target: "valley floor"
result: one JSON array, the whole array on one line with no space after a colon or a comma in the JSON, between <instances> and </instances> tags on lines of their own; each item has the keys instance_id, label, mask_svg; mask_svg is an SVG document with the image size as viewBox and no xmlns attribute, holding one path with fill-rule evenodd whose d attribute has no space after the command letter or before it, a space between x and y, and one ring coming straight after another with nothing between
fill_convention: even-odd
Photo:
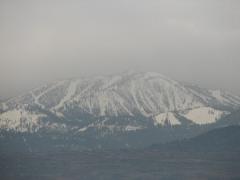
<instances>
[{"instance_id":1,"label":"valley floor","mask_svg":"<svg viewBox=\"0 0 240 180\"><path fill-rule=\"evenodd\" d=\"M0 179L3 180L39 180L111 180L142 180L156 180L161 179L172 180L189 180L197 180L214 179L218 180L223 179L230 180L235 180L240 179L240 152L210 152L206 153L194 152L159 152L159 150L121 150L117 151L86 151L82 152L78 151L64 152L34 153L23 153L9 154L5 153L0 155Z\"/></svg>"}]
</instances>

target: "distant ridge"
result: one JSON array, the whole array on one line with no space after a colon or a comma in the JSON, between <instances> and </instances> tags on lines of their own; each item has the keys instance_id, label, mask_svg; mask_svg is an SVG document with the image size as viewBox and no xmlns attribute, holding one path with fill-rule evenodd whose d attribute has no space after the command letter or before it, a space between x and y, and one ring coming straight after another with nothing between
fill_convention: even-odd
<instances>
[{"instance_id":1,"label":"distant ridge","mask_svg":"<svg viewBox=\"0 0 240 180\"><path fill-rule=\"evenodd\" d=\"M158 150L179 151L185 151L206 152L217 152L221 151L228 152L228 151L233 152L240 152L240 126L229 126L227 127L219 128L212 130L193 138L185 140L177 141L166 144L156 144L151 146L151 148Z\"/></svg>"}]
</instances>

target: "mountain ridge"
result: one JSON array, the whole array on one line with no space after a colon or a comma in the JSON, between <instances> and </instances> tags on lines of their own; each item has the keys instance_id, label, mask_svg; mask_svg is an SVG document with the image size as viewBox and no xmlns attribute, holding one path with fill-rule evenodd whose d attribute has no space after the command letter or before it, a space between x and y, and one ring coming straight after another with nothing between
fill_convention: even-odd
<instances>
[{"instance_id":1,"label":"mountain ridge","mask_svg":"<svg viewBox=\"0 0 240 180\"><path fill-rule=\"evenodd\" d=\"M155 144L150 147L150 149L152 148L157 150L178 151L182 151L186 152L190 151L199 152L197 151L204 152L217 152L221 151L232 152L239 152L240 148L240 139L239 141L240 133L240 126L238 125L229 125L231 126L217 128L206 132L199 135L191 138L178 141L175 141L164 144Z\"/></svg>"}]
</instances>

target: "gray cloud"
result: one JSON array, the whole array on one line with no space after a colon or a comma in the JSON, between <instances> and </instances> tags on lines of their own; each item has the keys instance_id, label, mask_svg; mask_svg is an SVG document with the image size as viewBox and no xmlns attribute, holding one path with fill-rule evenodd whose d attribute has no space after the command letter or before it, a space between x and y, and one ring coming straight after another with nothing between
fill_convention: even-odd
<instances>
[{"instance_id":1,"label":"gray cloud","mask_svg":"<svg viewBox=\"0 0 240 180\"><path fill-rule=\"evenodd\" d=\"M110 0L64 0L24 0L20 1L14 0L0 0L0 97L25 89L50 80L67 77L100 74L109 74L123 71L127 69L133 69L141 71L156 71L167 75L177 80L194 82L202 86L213 88L223 88L240 94L240 87L239 80L240 54L239 50L240 44L240 1L236 0L166 0L162 1L152 0L124 0L120 1Z\"/></svg>"}]
</instances>

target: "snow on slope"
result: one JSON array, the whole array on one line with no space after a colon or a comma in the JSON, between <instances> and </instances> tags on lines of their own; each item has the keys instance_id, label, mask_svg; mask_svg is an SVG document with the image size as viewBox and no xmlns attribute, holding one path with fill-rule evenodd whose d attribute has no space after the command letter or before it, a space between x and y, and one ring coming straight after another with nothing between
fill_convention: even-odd
<instances>
[{"instance_id":1,"label":"snow on slope","mask_svg":"<svg viewBox=\"0 0 240 180\"><path fill-rule=\"evenodd\" d=\"M174 111L178 111L200 107L204 107L211 106L211 104L235 106L240 107L240 98L225 93L224 95L214 92L211 93L204 89L193 87L188 87L176 81L170 79L158 73L149 72L147 73L130 73L119 75L94 77L90 78L83 78L64 81L60 81L48 87L44 87L42 91L37 89L31 92L27 102L26 98L18 99L12 99L10 104L21 104L36 105L46 109L51 109L62 115L69 109L65 109L65 107L75 109L97 116L118 116L125 115L134 116L140 114L147 117L150 117L157 114Z\"/></svg>"},{"instance_id":2,"label":"snow on slope","mask_svg":"<svg viewBox=\"0 0 240 180\"><path fill-rule=\"evenodd\" d=\"M134 74L129 74L120 76L112 76L100 77L84 80L77 86L82 88L77 91L75 97L64 103L70 106L73 105L77 108L85 111L91 114L93 113L97 116L111 116L128 115L133 116L137 114L140 114L148 117L163 112L186 109L189 108L203 106L203 102L197 97L189 92L189 90L177 82L166 78L157 73L138 73Z\"/></svg>"},{"instance_id":3,"label":"snow on slope","mask_svg":"<svg viewBox=\"0 0 240 180\"><path fill-rule=\"evenodd\" d=\"M214 123L222 117L222 116L227 114L227 112L222 111L214 109L210 107L201 107L199 108L193 109L182 115L186 118L192 121L193 123L202 125L205 124L209 124Z\"/></svg>"},{"instance_id":4,"label":"snow on slope","mask_svg":"<svg viewBox=\"0 0 240 180\"><path fill-rule=\"evenodd\" d=\"M57 110L64 106L64 103L71 99L74 95L76 93L77 85L79 84L79 80L73 80L70 84L68 88L67 93L56 106L51 109L53 109Z\"/></svg>"},{"instance_id":5,"label":"snow on slope","mask_svg":"<svg viewBox=\"0 0 240 180\"><path fill-rule=\"evenodd\" d=\"M0 103L0 107L2 111L6 111L8 109L8 105L7 107L6 103L2 103L1 105Z\"/></svg>"},{"instance_id":6,"label":"snow on slope","mask_svg":"<svg viewBox=\"0 0 240 180\"><path fill-rule=\"evenodd\" d=\"M133 126L130 125L126 126L125 130L128 131L134 131L138 130L143 129L142 127L138 126Z\"/></svg>"},{"instance_id":7,"label":"snow on slope","mask_svg":"<svg viewBox=\"0 0 240 180\"><path fill-rule=\"evenodd\" d=\"M0 128L9 129L13 129L22 132L31 131L29 132L38 130L41 126L41 125L39 121L42 118L47 116L43 114L30 112L23 109L13 109L15 110L8 111L1 114L0 119Z\"/></svg>"},{"instance_id":8,"label":"snow on slope","mask_svg":"<svg viewBox=\"0 0 240 180\"><path fill-rule=\"evenodd\" d=\"M240 97L235 95L230 94L230 93L219 90L209 90L209 91L214 98L218 101L224 104L226 104L239 105L240 103Z\"/></svg>"},{"instance_id":9,"label":"snow on slope","mask_svg":"<svg viewBox=\"0 0 240 180\"><path fill-rule=\"evenodd\" d=\"M166 112L168 113L162 113L154 117L154 124L157 125L163 125L161 126L168 125L174 126L176 125L180 125L181 123L176 117L174 113L170 112Z\"/></svg>"}]
</instances>

